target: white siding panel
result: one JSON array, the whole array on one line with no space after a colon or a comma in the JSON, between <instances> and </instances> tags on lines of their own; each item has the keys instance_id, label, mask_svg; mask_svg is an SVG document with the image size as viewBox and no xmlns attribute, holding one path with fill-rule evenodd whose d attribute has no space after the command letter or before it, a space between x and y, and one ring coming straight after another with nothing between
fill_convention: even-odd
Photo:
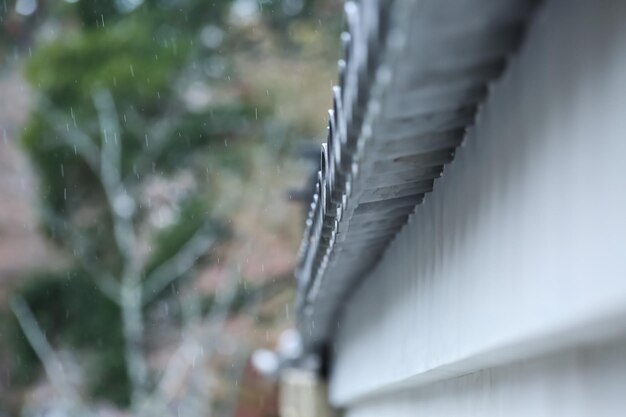
<instances>
[{"instance_id":1,"label":"white siding panel","mask_svg":"<svg viewBox=\"0 0 626 417\"><path fill-rule=\"evenodd\" d=\"M521 51L511 61L505 75L494 86L463 146L411 219L388 248L384 257L348 302L338 326L330 394L335 405L355 404L374 393L394 390L396 386L416 386L578 345L623 334L626 321L626 2L618 0L584 1L549 0L534 18Z\"/></svg>"},{"instance_id":2,"label":"white siding panel","mask_svg":"<svg viewBox=\"0 0 626 417\"><path fill-rule=\"evenodd\" d=\"M346 417L382 417L386 416L403 417L495 417L499 416L516 417L553 417L557 416L578 417L588 416L599 417L620 417L624 415L626 384L626 343L622 341L600 348L577 349L540 359L521 362L498 368L484 370L447 381L440 382L421 389L405 389L383 396L372 398L356 405L348 411Z\"/></svg>"}]
</instances>

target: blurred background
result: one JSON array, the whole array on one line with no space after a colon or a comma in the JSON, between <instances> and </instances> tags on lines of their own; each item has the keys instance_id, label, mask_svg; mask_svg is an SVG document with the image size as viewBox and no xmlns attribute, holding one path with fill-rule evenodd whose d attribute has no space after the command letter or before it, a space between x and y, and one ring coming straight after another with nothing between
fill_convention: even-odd
<instances>
[{"instance_id":1,"label":"blurred background","mask_svg":"<svg viewBox=\"0 0 626 417\"><path fill-rule=\"evenodd\" d=\"M335 81L341 1L335 0L1 0L0 13L0 416L276 416L276 387L250 364L255 349L298 344L287 330L293 326L294 262L301 234L309 180L317 160L305 157L323 141L331 86ZM256 355L257 365L271 373L276 366L271 356Z\"/></svg>"}]
</instances>

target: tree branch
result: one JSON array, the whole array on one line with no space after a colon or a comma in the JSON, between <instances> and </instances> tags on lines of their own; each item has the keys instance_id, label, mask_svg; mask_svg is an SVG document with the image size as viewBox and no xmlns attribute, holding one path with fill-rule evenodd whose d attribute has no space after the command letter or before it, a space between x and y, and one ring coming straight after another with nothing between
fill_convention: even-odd
<instances>
[{"instance_id":1,"label":"tree branch","mask_svg":"<svg viewBox=\"0 0 626 417\"><path fill-rule=\"evenodd\" d=\"M200 355L205 363L208 362L214 351L215 345L215 336L222 331L227 319L236 299L238 279L229 278L226 288L217 291L215 302L205 321L210 329L199 329L197 336L191 329L187 329L181 343L175 353L171 356L161 377L155 389L152 394L143 405L142 409L148 412L157 408L165 408L173 399L172 394L177 391L189 369L194 367L196 358Z\"/></svg>"},{"instance_id":2,"label":"tree branch","mask_svg":"<svg viewBox=\"0 0 626 417\"><path fill-rule=\"evenodd\" d=\"M111 273L99 262L85 253L84 235L75 228L68 222L63 220L59 216L47 209L43 209L42 214L44 221L63 231L64 235L72 246L74 257L79 263L82 268L90 275L101 292L110 299L119 305L121 303L120 296L120 286Z\"/></svg>"},{"instance_id":3,"label":"tree branch","mask_svg":"<svg viewBox=\"0 0 626 417\"><path fill-rule=\"evenodd\" d=\"M10 301L10 306L26 338L35 352L42 364L47 377L55 388L59 390L66 408L70 410L80 411L81 415L93 415L90 411L85 408L76 389L68 380L63 369L62 363L48 342L35 317L27 303L21 296L13 296Z\"/></svg>"},{"instance_id":4,"label":"tree branch","mask_svg":"<svg viewBox=\"0 0 626 417\"><path fill-rule=\"evenodd\" d=\"M100 126L102 131L100 161L100 175L103 183L108 184L108 187L112 189L118 188L121 184L121 133L117 111L111 93L107 90L100 90L93 94L93 100L97 113Z\"/></svg>"},{"instance_id":5,"label":"tree branch","mask_svg":"<svg viewBox=\"0 0 626 417\"><path fill-rule=\"evenodd\" d=\"M127 174L124 180L125 183L130 183L130 177L134 175L138 176L145 173L150 169L150 165L160 156L167 143L174 131L180 120L180 110L171 106L159 119L156 123L145 122L145 126L140 126L141 132L146 132L145 137L146 145L144 150L137 158L134 164L134 172ZM135 111L131 110L130 118L142 119ZM180 102L175 104L180 107Z\"/></svg>"},{"instance_id":6,"label":"tree branch","mask_svg":"<svg viewBox=\"0 0 626 417\"><path fill-rule=\"evenodd\" d=\"M101 163L99 175L113 219L114 236L123 261L120 294L126 365L132 388L131 402L133 407L142 402L147 393L148 368L144 352L144 324L143 320L141 274L142 266L137 246L137 239L133 218L136 202L125 190L121 178L121 143L122 139L120 131L119 118L113 99L109 91L105 90L93 94L93 99L103 137L100 149L100 159Z\"/></svg>"},{"instance_id":7,"label":"tree branch","mask_svg":"<svg viewBox=\"0 0 626 417\"><path fill-rule=\"evenodd\" d=\"M91 139L88 134L82 131L77 125L74 116L70 122L67 116L55 109L53 105L47 97L40 95L39 99L43 104L44 110L41 115L47 120L63 142L67 145L73 148L76 153L79 154L96 175L100 170L100 165L98 159L99 151L98 147ZM63 129L62 125L65 125L65 129Z\"/></svg>"},{"instance_id":8,"label":"tree branch","mask_svg":"<svg viewBox=\"0 0 626 417\"><path fill-rule=\"evenodd\" d=\"M147 277L143 285L144 291L143 305L149 304L162 291L169 285L193 267L198 258L204 254L215 242L216 238L208 231L206 226L199 229L193 237L189 239L181 249L173 256L162 264Z\"/></svg>"},{"instance_id":9,"label":"tree branch","mask_svg":"<svg viewBox=\"0 0 626 417\"><path fill-rule=\"evenodd\" d=\"M121 137L119 121L113 98L108 90L103 90L92 95L102 133L102 142L100 150L100 171L98 176L102 184L113 217L114 231L116 242L122 256L129 263L135 261L136 239L132 218L136 204L135 200L125 190L121 180Z\"/></svg>"},{"instance_id":10,"label":"tree branch","mask_svg":"<svg viewBox=\"0 0 626 417\"><path fill-rule=\"evenodd\" d=\"M227 287L219 290L216 295L216 299L210 311L204 319L204 323L208 325L208 328L200 328L194 333L191 328L187 327L184 337L176 352L171 356L155 390L140 409L139 415L152 415L156 411L166 409L173 399L173 395L183 383L190 372L201 373L200 378L204 377L205 369L195 366L196 359L200 356L205 364L210 361L217 344L217 336L222 332L227 321L231 314L237 294L237 288L239 284L239 277L230 271ZM291 276L278 278L263 285L249 301L245 307L251 311L256 312L264 299L272 296L292 283ZM210 414L202 404L210 404L212 400L212 389L204 389L198 402L200 412L195 415L199 417Z\"/></svg>"}]
</instances>

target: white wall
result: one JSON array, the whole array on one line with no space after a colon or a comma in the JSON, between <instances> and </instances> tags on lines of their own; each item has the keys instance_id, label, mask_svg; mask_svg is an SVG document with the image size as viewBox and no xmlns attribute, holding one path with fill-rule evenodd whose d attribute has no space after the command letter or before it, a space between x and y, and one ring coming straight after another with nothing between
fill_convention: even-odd
<instances>
[{"instance_id":1,"label":"white wall","mask_svg":"<svg viewBox=\"0 0 626 417\"><path fill-rule=\"evenodd\" d=\"M579 349L542 358L478 372L431 385L420 390L406 389L359 403L349 410L346 417L379 417L383 416L406 417L424 416L529 417L544 417L623 416L625 403L626 342L622 341L598 348Z\"/></svg>"},{"instance_id":2,"label":"white wall","mask_svg":"<svg viewBox=\"0 0 626 417\"><path fill-rule=\"evenodd\" d=\"M621 364L613 369L605 359L580 362L547 355L593 342L597 347L588 348L591 358L606 350L613 359L624 356L626 344L600 346L626 334L626 2L618 0L548 0L534 18L521 50L513 57L505 74L494 86L463 146L413 217L389 247L383 259L349 301L338 326L330 393L333 403L351 408L350 416L397 415L393 405L398 388L407 389L405 411L416 410L411 415L472 415L471 410L483 410L463 395L465 381L478 381L469 389L488 397L490 391L503 400L489 403L493 416L514 405L515 392L528 401L544 404L535 416L560 407L567 409L586 404L599 405L601 390L590 389L587 383L557 394L552 384L573 384L591 378L609 389L617 384L625 388L623 395L610 396L607 410L626 406L626 368ZM454 398L461 396L454 407L437 414L418 414L443 398ZM435 382L491 367L499 368L432 386ZM522 371L511 362L531 359L530 371ZM602 374L611 369L611 378L603 381Z\"/></svg>"}]
</instances>

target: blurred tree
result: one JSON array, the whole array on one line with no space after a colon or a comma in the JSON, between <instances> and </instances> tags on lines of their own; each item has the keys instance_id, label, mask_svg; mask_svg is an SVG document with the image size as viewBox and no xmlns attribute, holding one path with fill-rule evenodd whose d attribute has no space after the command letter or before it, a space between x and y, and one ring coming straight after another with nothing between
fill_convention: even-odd
<instances>
[{"instance_id":1,"label":"blurred tree","mask_svg":"<svg viewBox=\"0 0 626 417\"><path fill-rule=\"evenodd\" d=\"M92 359L85 373L91 398L101 397L158 415L164 410L145 406L167 404L168 386L175 384L180 373L192 366L189 358L194 346L184 342L160 376L148 364L145 326L157 300L174 299L179 285L190 279L212 245L229 237L224 223L211 213L216 191L207 192L194 179L205 177L207 159L245 170L247 154L231 145L258 137L284 144L275 137L286 137L285 121L277 117L263 119L272 104L266 89L256 93L234 69L241 50L246 48L258 54L268 36L275 36L281 48L295 39L316 39L318 22L312 10L330 1L182 0L121 0L35 1L37 8L31 15L19 15L16 2L8 0L4 15L0 9L0 48L20 42L25 51L33 34L44 42L35 46L25 63L25 73L35 92L35 103L21 140L40 175L42 225L47 233L70 257L69 273L33 277L15 300L13 308L22 336L15 339L25 365L32 365L38 357L52 381L60 381L46 361L54 361L53 347L70 346ZM185 311L197 309L218 331L229 311L238 311L256 300L256 292L236 283L195 306L193 298L180 307L180 319L194 323L194 315ZM263 19L264 26L240 23L248 18ZM297 134L310 135L310 129L300 128ZM297 41L300 48L316 43ZM289 62L279 69L290 71Z\"/></svg>"},{"instance_id":2,"label":"blurred tree","mask_svg":"<svg viewBox=\"0 0 626 417\"><path fill-rule=\"evenodd\" d=\"M102 366L90 375L94 393L138 407L147 399L152 384L145 349L145 311L153 301L190 273L212 244L226 235L222 223L210 215L211 200L198 191L197 172L204 172L202 153L210 144L249 135L256 125L245 122L257 116L260 105L243 96L215 102L199 63L213 55L217 40L200 41L208 23L225 21L227 1L107 1L83 0L73 4L63 4L54 12L66 22L74 21L53 40L35 49L26 66L26 77L36 89L36 102L23 135L23 143L41 176L42 222L51 237L71 255L79 277L71 287L56 279L38 280L40 287L24 290L24 298L45 330L79 348L92 350L100 364L115 359L116 348L126 370L123 380L112 381L106 375L120 366ZM77 337L71 323L45 302L63 305L81 303L82 314L97 317L90 325L99 331L120 328L120 343L106 350L96 337ZM79 291L86 278L95 284L101 295ZM28 316L21 307L15 311L22 326L29 325ZM116 306L119 314L110 313L110 305ZM126 398L119 390L129 385ZM75 329L89 324L82 320ZM106 295L108 303L97 301ZM218 35L220 28L209 26ZM120 378L119 372L110 377Z\"/></svg>"}]
</instances>

